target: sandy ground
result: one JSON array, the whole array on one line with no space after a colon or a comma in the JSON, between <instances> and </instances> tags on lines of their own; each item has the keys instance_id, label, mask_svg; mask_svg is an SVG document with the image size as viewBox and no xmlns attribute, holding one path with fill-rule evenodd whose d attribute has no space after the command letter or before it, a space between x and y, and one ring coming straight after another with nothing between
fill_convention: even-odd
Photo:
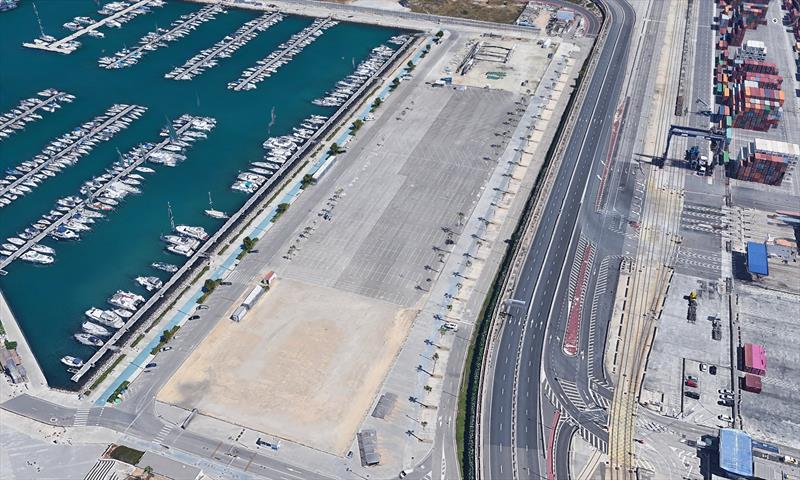
<instances>
[{"instance_id":1,"label":"sandy ground","mask_svg":"<svg viewBox=\"0 0 800 480\"><path fill-rule=\"evenodd\" d=\"M537 44L536 40L523 38L511 35L504 35L491 38L483 36L463 36L458 45L456 53L450 58L444 73L453 76L454 84L470 86L482 88L487 87L525 94L534 91L550 61L547 57L549 53L553 53L559 44L553 43L547 48ZM492 52L503 52L493 46L511 50L506 62L494 61L489 61L487 56L482 56L469 71L466 75L462 76L455 73L460 63L464 60L468 53L477 42L483 42ZM499 78L490 78L486 76L491 72L500 72Z\"/></svg>"},{"instance_id":2,"label":"sandy ground","mask_svg":"<svg viewBox=\"0 0 800 480\"><path fill-rule=\"evenodd\" d=\"M388 303L355 294L282 278L259 302L241 323L222 320L159 394L159 400L189 409L196 408L202 413L335 454L344 454L350 445L361 420L368 410L392 362L406 337L415 313Z\"/></svg>"}]
</instances>

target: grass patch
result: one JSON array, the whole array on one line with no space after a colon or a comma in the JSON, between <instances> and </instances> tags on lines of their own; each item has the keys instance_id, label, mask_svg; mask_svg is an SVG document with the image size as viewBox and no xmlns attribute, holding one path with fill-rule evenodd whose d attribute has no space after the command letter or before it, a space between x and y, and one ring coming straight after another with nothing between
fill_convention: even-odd
<instances>
[{"instance_id":1,"label":"grass patch","mask_svg":"<svg viewBox=\"0 0 800 480\"><path fill-rule=\"evenodd\" d=\"M144 338L144 334L139 334L137 337L130 345L131 348L135 348L138 343Z\"/></svg>"},{"instance_id":2,"label":"grass patch","mask_svg":"<svg viewBox=\"0 0 800 480\"><path fill-rule=\"evenodd\" d=\"M126 446L116 445L108 454L109 457L135 466L141 459L145 452L134 449Z\"/></svg>"},{"instance_id":3,"label":"grass patch","mask_svg":"<svg viewBox=\"0 0 800 480\"><path fill-rule=\"evenodd\" d=\"M209 270L209 266L204 266L201 270L194 278L191 283L192 284L196 283L200 278L203 274L204 274Z\"/></svg>"},{"instance_id":4,"label":"grass patch","mask_svg":"<svg viewBox=\"0 0 800 480\"><path fill-rule=\"evenodd\" d=\"M2 335L6 333L3 325L1 321L0 323L0 335Z\"/></svg>"},{"instance_id":5,"label":"grass patch","mask_svg":"<svg viewBox=\"0 0 800 480\"><path fill-rule=\"evenodd\" d=\"M4 345L7 350L13 350L17 348L17 342L6 339L4 342Z\"/></svg>"},{"instance_id":6,"label":"grass patch","mask_svg":"<svg viewBox=\"0 0 800 480\"><path fill-rule=\"evenodd\" d=\"M93 390L101 384L119 363L124 359L126 355L122 354L102 373L98 376L96 380L93 382L89 388L89 390Z\"/></svg>"}]
</instances>

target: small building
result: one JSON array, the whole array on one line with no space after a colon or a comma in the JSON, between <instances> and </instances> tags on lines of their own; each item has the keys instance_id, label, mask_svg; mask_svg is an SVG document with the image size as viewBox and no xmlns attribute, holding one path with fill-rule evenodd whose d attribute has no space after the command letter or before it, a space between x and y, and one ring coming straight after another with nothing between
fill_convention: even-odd
<instances>
[{"instance_id":1,"label":"small building","mask_svg":"<svg viewBox=\"0 0 800 480\"><path fill-rule=\"evenodd\" d=\"M555 17L557 21L564 22L570 22L574 21L575 17L575 13L571 10L565 9L561 9L556 12Z\"/></svg>"},{"instance_id":2,"label":"small building","mask_svg":"<svg viewBox=\"0 0 800 480\"><path fill-rule=\"evenodd\" d=\"M767 247L766 243L752 242L753 241L747 243L747 268L749 273L755 277L764 276L764 277L769 275Z\"/></svg>"},{"instance_id":3,"label":"small building","mask_svg":"<svg viewBox=\"0 0 800 480\"><path fill-rule=\"evenodd\" d=\"M743 344L743 366L742 370L757 375L765 375L767 362L765 350L761 345L749 343Z\"/></svg>"},{"instance_id":4,"label":"small building","mask_svg":"<svg viewBox=\"0 0 800 480\"><path fill-rule=\"evenodd\" d=\"M749 392L757 394L762 392L762 382L760 376L747 373L742 380L742 389Z\"/></svg>"},{"instance_id":5,"label":"small building","mask_svg":"<svg viewBox=\"0 0 800 480\"><path fill-rule=\"evenodd\" d=\"M719 440L719 465L722 470L726 472L733 478L749 478L753 476L753 465L752 440L750 436L743 431L729 428L720 429Z\"/></svg>"},{"instance_id":6,"label":"small building","mask_svg":"<svg viewBox=\"0 0 800 480\"><path fill-rule=\"evenodd\" d=\"M263 278L263 283L267 285L265 286L272 287L273 283L278 279L277 274L273 271L269 271L269 272L265 274Z\"/></svg>"}]
</instances>

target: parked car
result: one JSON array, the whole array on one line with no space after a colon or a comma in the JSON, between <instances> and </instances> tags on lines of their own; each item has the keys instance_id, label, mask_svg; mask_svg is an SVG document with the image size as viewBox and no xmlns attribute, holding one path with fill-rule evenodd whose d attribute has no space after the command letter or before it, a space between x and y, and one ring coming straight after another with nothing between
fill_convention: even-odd
<instances>
[{"instance_id":1,"label":"parked car","mask_svg":"<svg viewBox=\"0 0 800 480\"><path fill-rule=\"evenodd\" d=\"M729 398L725 398L727 399L721 399L718 403L723 406L730 407L734 406L733 405L733 399Z\"/></svg>"},{"instance_id":2,"label":"parked car","mask_svg":"<svg viewBox=\"0 0 800 480\"><path fill-rule=\"evenodd\" d=\"M165 346L160 349L161 352L165 352L171 350L172 350L173 347L169 346Z\"/></svg>"},{"instance_id":3,"label":"parked car","mask_svg":"<svg viewBox=\"0 0 800 480\"><path fill-rule=\"evenodd\" d=\"M691 379L687 379L685 382L685 385L689 387L696 388L697 388L698 385L697 382Z\"/></svg>"},{"instance_id":4,"label":"parked car","mask_svg":"<svg viewBox=\"0 0 800 480\"><path fill-rule=\"evenodd\" d=\"M201 304L197 306L196 310L207 310L209 307L210 306L203 304Z\"/></svg>"},{"instance_id":5,"label":"parked car","mask_svg":"<svg viewBox=\"0 0 800 480\"><path fill-rule=\"evenodd\" d=\"M728 389L720 389L717 391L721 394L733 394L733 391L732 391Z\"/></svg>"},{"instance_id":6,"label":"parked car","mask_svg":"<svg viewBox=\"0 0 800 480\"><path fill-rule=\"evenodd\" d=\"M195 320L200 319L200 316L198 315L193 315L189 317L190 322L191 320Z\"/></svg>"},{"instance_id":7,"label":"parked car","mask_svg":"<svg viewBox=\"0 0 800 480\"><path fill-rule=\"evenodd\" d=\"M698 400L700 399L700 394L696 392L692 391L686 391L685 394L686 397L692 398Z\"/></svg>"},{"instance_id":8,"label":"parked car","mask_svg":"<svg viewBox=\"0 0 800 480\"><path fill-rule=\"evenodd\" d=\"M711 365L710 367L709 365L709 373L712 375L716 375L717 371L717 367L715 365Z\"/></svg>"},{"instance_id":9,"label":"parked car","mask_svg":"<svg viewBox=\"0 0 800 480\"><path fill-rule=\"evenodd\" d=\"M686 375L686 377L687 379L695 381L695 382L699 380L698 379L696 376L692 375Z\"/></svg>"},{"instance_id":10,"label":"parked car","mask_svg":"<svg viewBox=\"0 0 800 480\"><path fill-rule=\"evenodd\" d=\"M726 415L720 415L719 414L718 419L725 422L733 423L731 422L733 421L731 417Z\"/></svg>"},{"instance_id":11,"label":"parked car","mask_svg":"<svg viewBox=\"0 0 800 480\"><path fill-rule=\"evenodd\" d=\"M157 367L157 363L153 362L149 363L144 367L147 369L153 368Z\"/></svg>"},{"instance_id":12,"label":"parked car","mask_svg":"<svg viewBox=\"0 0 800 480\"><path fill-rule=\"evenodd\" d=\"M446 330L450 330L454 332L458 331L458 326L456 323L450 322L446 322L443 326Z\"/></svg>"}]
</instances>

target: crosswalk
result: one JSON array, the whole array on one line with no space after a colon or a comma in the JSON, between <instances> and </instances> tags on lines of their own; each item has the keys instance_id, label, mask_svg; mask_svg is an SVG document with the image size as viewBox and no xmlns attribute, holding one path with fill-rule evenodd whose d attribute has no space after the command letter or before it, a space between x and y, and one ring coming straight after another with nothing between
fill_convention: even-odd
<instances>
[{"instance_id":1,"label":"crosswalk","mask_svg":"<svg viewBox=\"0 0 800 480\"><path fill-rule=\"evenodd\" d=\"M576 383L563 380L561 380L558 382L561 387L565 395L572 405L581 410L584 410L588 408L578 390Z\"/></svg>"},{"instance_id":2,"label":"crosswalk","mask_svg":"<svg viewBox=\"0 0 800 480\"><path fill-rule=\"evenodd\" d=\"M84 478L84 480L105 480L107 476L110 472L114 466L114 460L102 459L97 461L89 471Z\"/></svg>"},{"instance_id":3,"label":"crosswalk","mask_svg":"<svg viewBox=\"0 0 800 480\"><path fill-rule=\"evenodd\" d=\"M157 435L155 436L154 441L159 444L162 444L169 435L173 429L175 425L165 424L161 429Z\"/></svg>"},{"instance_id":4,"label":"crosswalk","mask_svg":"<svg viewBox=\"0 0 800 480\"><path fill-rule=\"evenodd\" d=\"M91 407L81 407L75 412L73 426L78 427L87 426L88 422L88 418L90 413Z\"/></svg>"}]
</instances>

